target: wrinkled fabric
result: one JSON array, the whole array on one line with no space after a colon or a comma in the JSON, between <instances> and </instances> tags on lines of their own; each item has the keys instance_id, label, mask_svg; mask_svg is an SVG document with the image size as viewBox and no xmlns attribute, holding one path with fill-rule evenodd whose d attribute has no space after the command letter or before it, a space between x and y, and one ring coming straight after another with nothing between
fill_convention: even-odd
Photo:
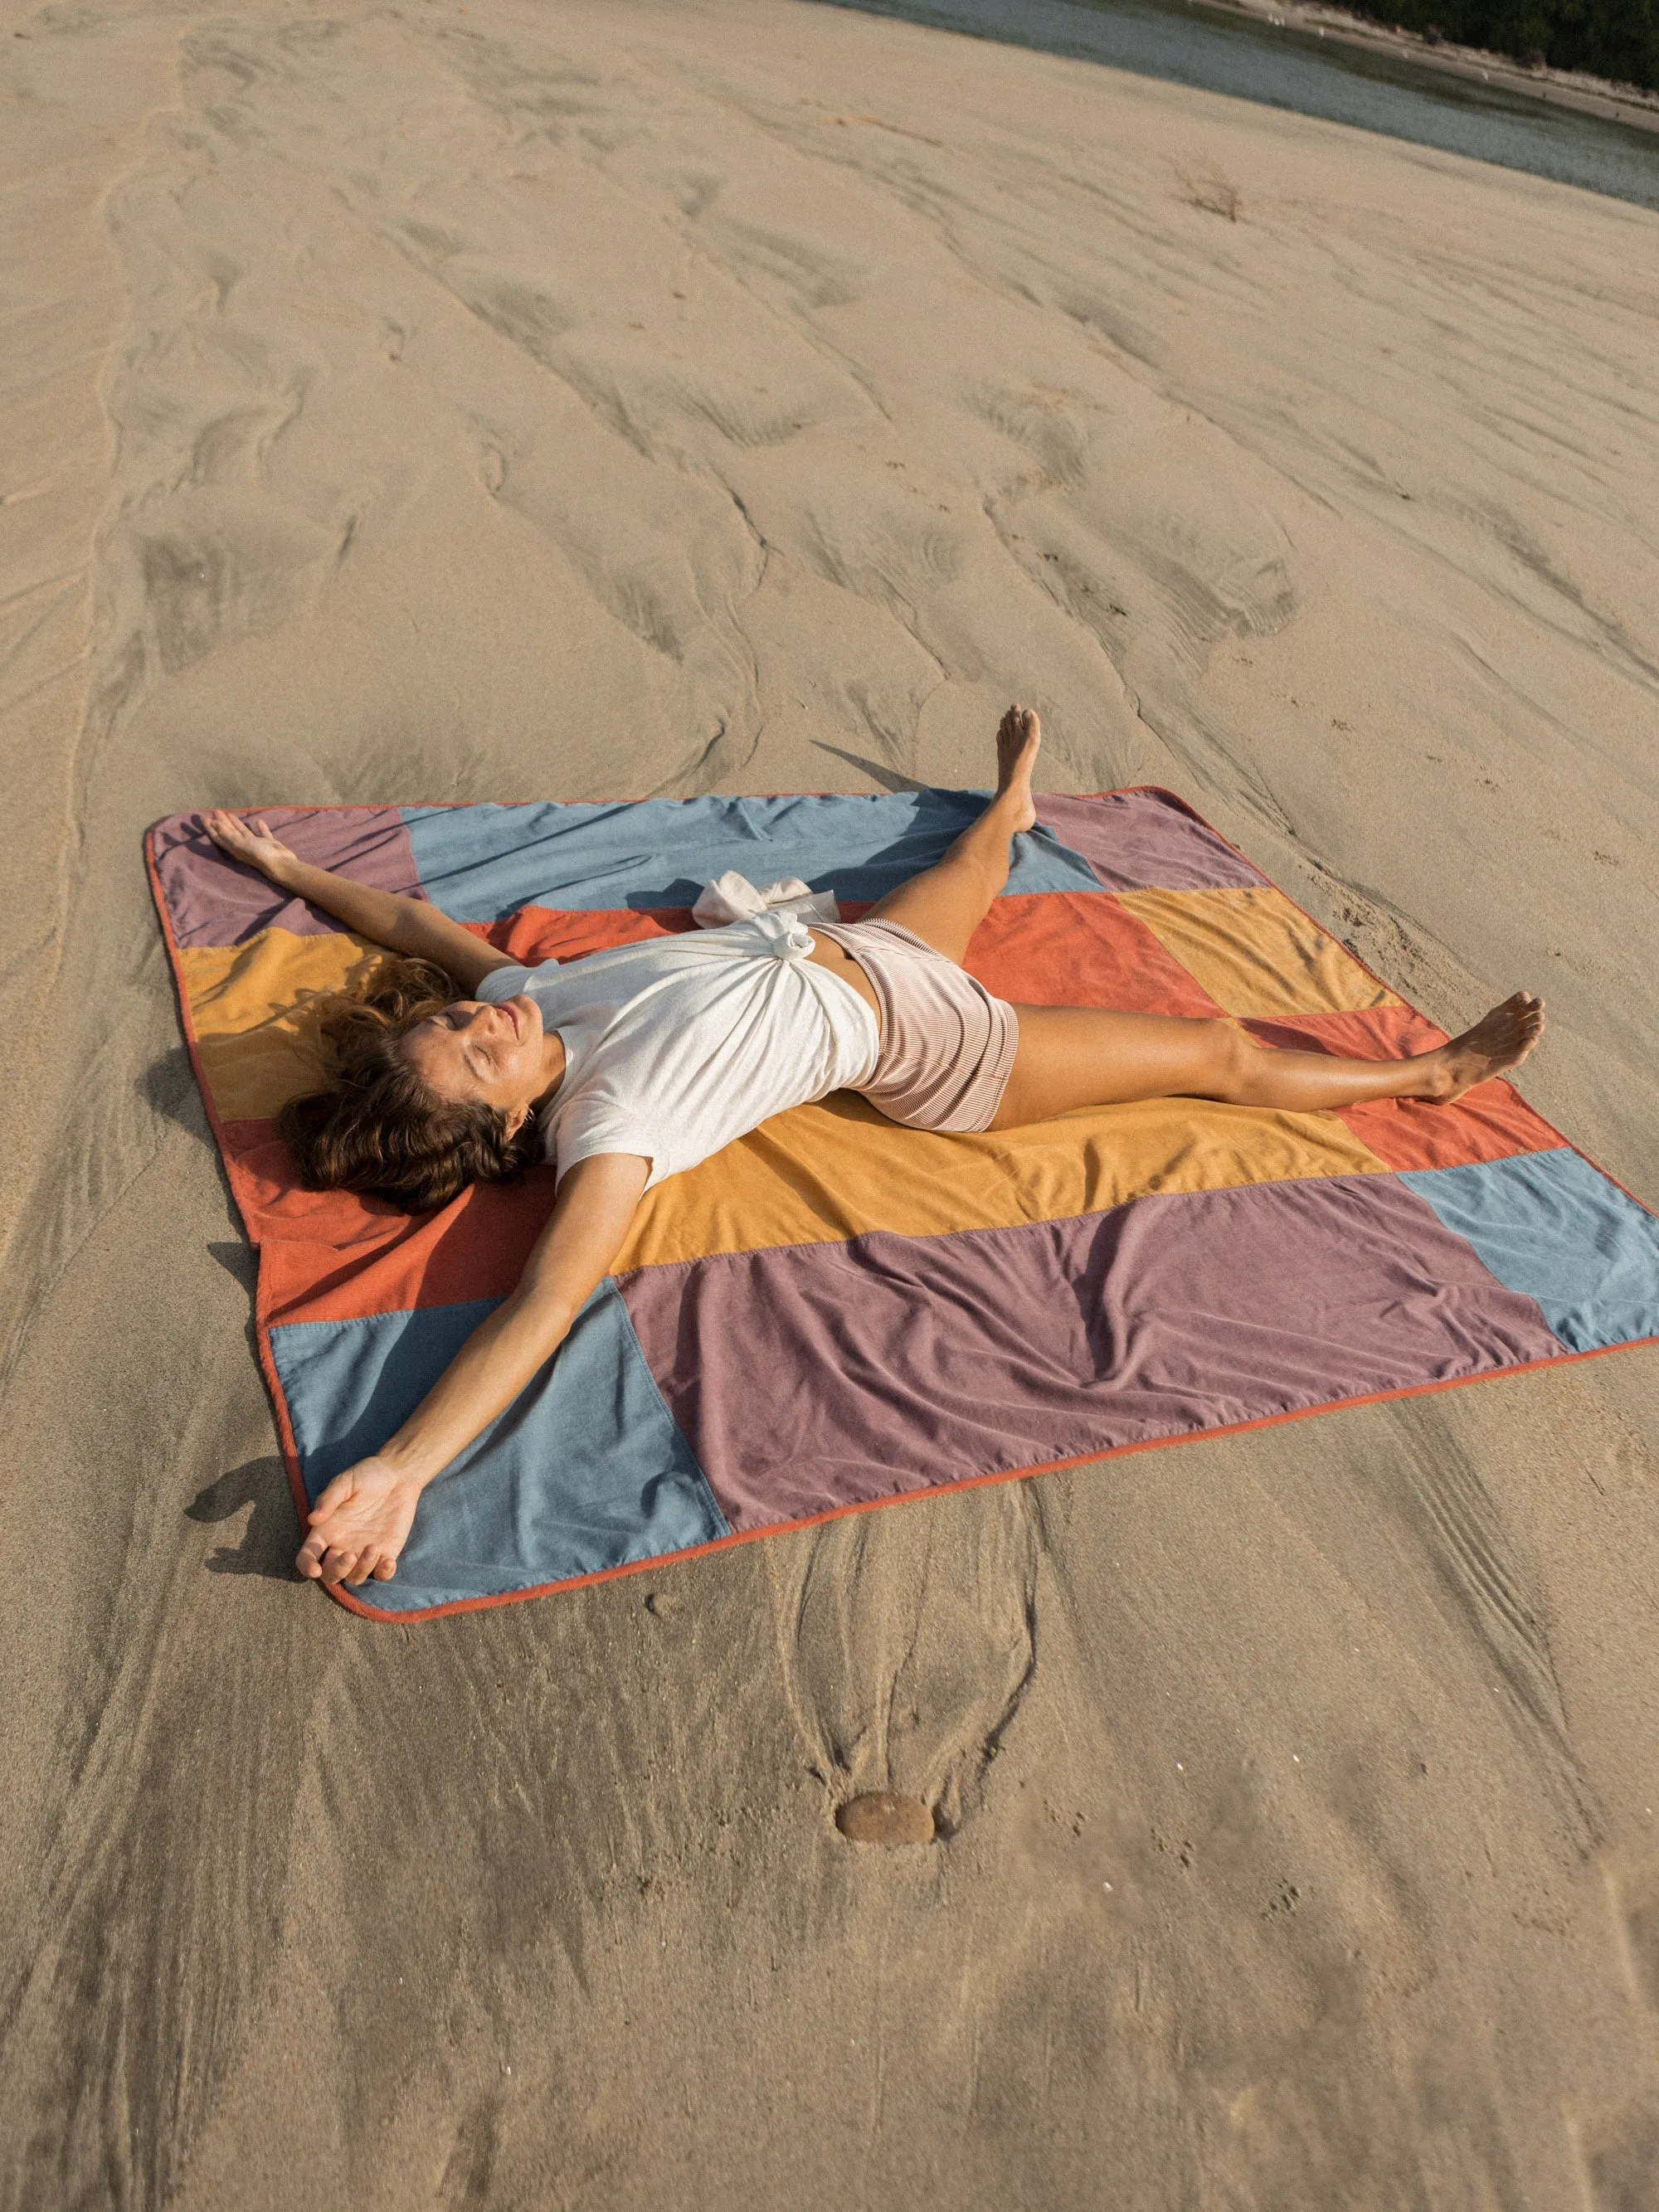
<instances>
[{"instance_id":1,"label":"wrinkled fabric","mask_svg":"<svg viewBox=\"0 0 1659 2212\"><path fill-rule=\"evenodd\" d=\"M335 1600L373 1619L408 1619L510 1600L878 1501L1456 1382L1659 1336L1659 1224L1497 1079L1445 1107L1401 1099L1304 1115L1177 1098L1084 1111L1029 1128L963 1135L897 1126L845 1088L775 1113L647 1190L612 1270L558 1357L427 1493L396 1579ZM236 1205L259 1251L256 1332L296 1502L389 1433L522 1271L555 1200L547 1166L414 1218L372 1196L304 1189L275 1127L282 1103L323 1077L307 1006L319 991L359 986L384 957L228 860L188 815L156 826L149 851L190 1048ZM858 993L806 954L812 927L784 902L738 925L699 929L690 902L725 873L785 892L790 878L835 895L845 918L939 856L979 806L972 793L292 811L283 829L312 857L436 902L561 994L574 1036L589 1015L600 1032L661 973L720 999L727 981L768 994L826 994L875 1047L876 1024ZM968 947L964 966L994 999L1234 1020L1263 1048L1383 1059L1431 1048L1443 1036L1169 793L1138 791L1038 802L1047 829L1016 841L1012 875Z\"/></svg>"}]
</instances>

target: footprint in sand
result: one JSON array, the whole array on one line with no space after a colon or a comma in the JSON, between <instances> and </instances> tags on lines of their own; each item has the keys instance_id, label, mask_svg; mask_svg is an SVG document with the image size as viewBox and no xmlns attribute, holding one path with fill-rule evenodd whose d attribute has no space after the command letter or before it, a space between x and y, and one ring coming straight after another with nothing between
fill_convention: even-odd
<instances>
[{"instance_id":1,"label":"footprint in sand","mask_svg":"<svg viewBox=\"0 0 1659 2212\"><path fill-rule=\"evenodd\" d=\"M924 1510L843 1519L772 1546L769 1560L784 1681L812 1771L824 1786L843 1835L853 1840L923 1841L955 1833L1032 1675L1039 1537L1036 1503L1026 1485L935 1501ZM901 1818L913 1825L890 1838L877 1831ZM902 1815L876 1808L915 1807Z\"/></svg>"}]
</instances>

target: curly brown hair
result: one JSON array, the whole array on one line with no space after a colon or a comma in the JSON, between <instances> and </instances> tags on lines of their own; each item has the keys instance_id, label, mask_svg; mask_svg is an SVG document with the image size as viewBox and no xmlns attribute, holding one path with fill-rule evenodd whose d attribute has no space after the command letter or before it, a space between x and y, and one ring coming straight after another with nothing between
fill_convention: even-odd
<instances>
[{"instance_id":1,"label":"curly brown hair","mask_svg":"<svg viewBox=\"0 0 1659 2212\"><path fill-rule=\"evenodd\" d=\"M471 1182L506 1181L520 1173L536 1154L534 1120L510 1137L502 1110L479 1102L452 1103L432 1091L398 1048L405 1034L459 996L453 980L433 962L400 958L382 966L360 995L330 995L314 1008L319 1033L337 1071L329 1088L293 1099L282 1110L277 1125L307 1186L313 1189L347 1189L384 1197L415 1213L442 1207Z\"/></svg>"}]
</instances>

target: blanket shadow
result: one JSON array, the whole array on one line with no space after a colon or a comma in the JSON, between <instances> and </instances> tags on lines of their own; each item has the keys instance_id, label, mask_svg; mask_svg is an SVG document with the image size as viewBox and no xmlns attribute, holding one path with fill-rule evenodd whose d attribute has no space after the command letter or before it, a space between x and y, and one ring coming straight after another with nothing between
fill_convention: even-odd
<instances>
[{"instance_id":1,"label":"blanket shadow","mask_svg":"<svg viewBox=\"0 0 1659 2212\"><path fill-rule=\"evenodd\" d=\"M252 1575L286 1582L299 1580L293 1565L300 1533L286 1472L280 1457L264 1456L230 1470L201 1490L184 1510L187 1518L212 1526L227 1522L251 1505L252 1510L242 1530L240 1547L219 1546L204 1562L206 1571L216 1574Z\"/></svg>"},{"instance_id":2,"label":"blanket shadow","mask_svg":"<svg viewBox=\"0 0 1659 2212\"><path fill-rule=\"evenodd\" d=\"M257 1285L258 1257L252 1246L244 1239L209 1242L205 1248L209 1256L252 1297Z\"/></svg>"},{"instance_id":3,"label":"blanket shadow","mask_svg":"<svg viewBox=\"0 0 1659 2212\"><path fill-rule=\"evenodd\" d=\"M144 1069L137 1085L152 1110L186 1132L217 1154L217 1149L187 1048L182 1043L171 1048Z\"/></svg>"}]
</instances>

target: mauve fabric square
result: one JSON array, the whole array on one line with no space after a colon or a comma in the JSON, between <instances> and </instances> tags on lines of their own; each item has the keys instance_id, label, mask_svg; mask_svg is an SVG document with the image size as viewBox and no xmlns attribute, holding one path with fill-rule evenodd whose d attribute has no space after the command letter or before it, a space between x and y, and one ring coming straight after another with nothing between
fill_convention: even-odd
<instances>
[{"instance_id":1,"label":"mauve fabric square","mask_svg":"<svg viewBox=\"0 0 1659 2212\"><path fill-rule=\"evenodd\" d=\"M874 1233L841 1245L784 1248L640 1270L621 1287L648 1364L733 1528L755 1528L904 1492L1210 1431L1559 1356L1563 1349L1533 1300L1505 1288L1420 1199L1392 1176L1325 1178L1145 1198L1103 1213L1006 1229L915 1238Z\"/></svg>"},{"instance_id":2,"label":"mauve fabric square","mask_svg":"<svg viewBox=\"0 0 1659 2212\"><path fill-rule=\"evenodd\" d=\"M1179 890L1250 888L1266 884L1268 879L1186 809L1173 794L1147 788L1086 797L1038 795L1036 804L1039 823L1050 828L1062 843L1087 860L1105 889L1114 891L1158 889Z\"/></svg>"},{"instance_id":3,"label":"mauve fabric square","mask_svg":"<svg viewBox=\"0 0 1659 2212\"><path fill-rule=\"evenodd\" d=\"M332 933L339 925L305 902L289 896L253 871L231 860L208 837L200 811L164 818L150 832L150 846L175 941L180 949L236 946L272 926L302 936ZM244 819L260 819L302 860L380 889L422 898L410 837L400 810L393 806L274 808L246 811Z\"/></svg>"}]
</instances>

